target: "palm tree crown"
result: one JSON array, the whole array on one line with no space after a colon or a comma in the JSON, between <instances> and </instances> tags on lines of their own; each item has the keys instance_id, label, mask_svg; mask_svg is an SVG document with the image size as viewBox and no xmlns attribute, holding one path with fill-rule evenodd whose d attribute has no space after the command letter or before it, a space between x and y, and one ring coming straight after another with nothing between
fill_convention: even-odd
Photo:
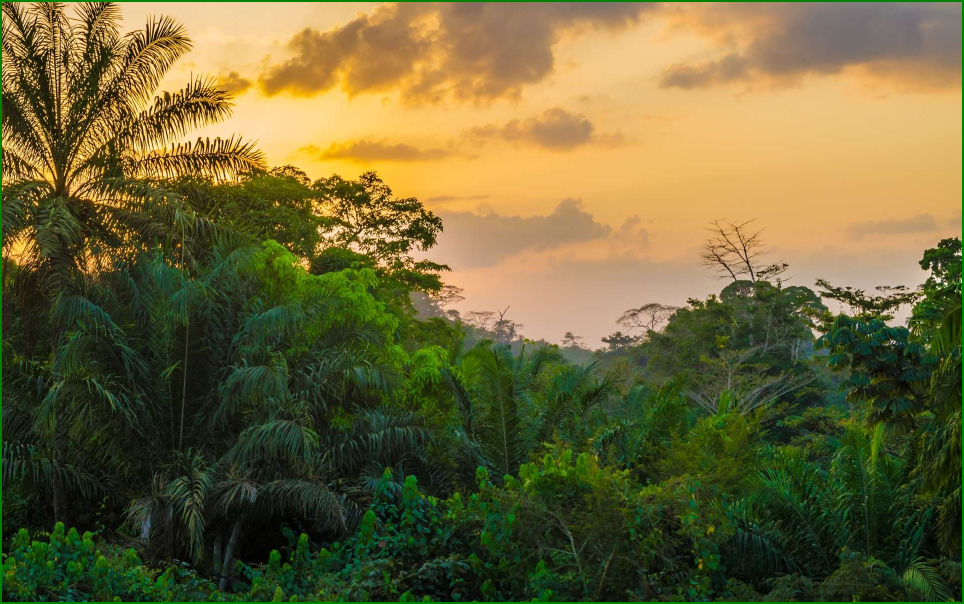
<instances>
[{"instance_id":1,"label":"palm tree crown","mask_svg":"<svg viewBox=\"0 0 964 604\"><path fill-rule=\"evenodd\" d=\"M61 3L25 5L4 2L2 35L3 247L24 246L21 262L39 271L48 294L61 294L77 268L89 268L139 240L156 238L173 230L182 236L191 218L174 196L158 185L157 180L194 172L221 178L262 166L262 155L251 143L235 138L179 142L194 128L226 119L232 109L228 95L212 80L196 78L178 92L154 96L159 83L175 62L192 48L183 27L168 17L153 18L144 29L122 35L119 8L111 3L81 4L70 18Z\"/></svg>"}]
</instances>

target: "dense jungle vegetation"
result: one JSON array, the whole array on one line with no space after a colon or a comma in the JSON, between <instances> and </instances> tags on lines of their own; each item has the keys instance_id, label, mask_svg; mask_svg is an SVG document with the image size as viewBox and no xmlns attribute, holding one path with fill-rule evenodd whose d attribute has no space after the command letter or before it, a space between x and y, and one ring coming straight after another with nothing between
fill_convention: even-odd
<instances>
[{"instance_id":1,"label":"dense jungle vegetation","mask_svg":"<svg viewBox=\"0 0 964 604\"><path fill-rule=\"evenodd\" d=\"M115 5L31 6L3 4L3 600L143 600L278 601L331 600L961 600L961 241L947 238L922 253L923 286L866 292L821 281L813 288L786 284L786 264L766 264L751 223L718 223L701 260L727 279L721 293L676 309L653 302L626 311L605 350L589 351L570 333L561 346L526 341L504 313L460 315L449 307L459 293L442 282L447 266L421 259L445 225L415 198L398 198L375 173L315 180L292 166L268 169L256 147L239 137L178 143L195 128L225 120L231 101L213 80L195 79L175 94L155 92L163 75L191 46L181 25L163 17L131 35L122 35ZM892 320L901 306L914 309L907 327Z\"/></svg>"}]
</instances>

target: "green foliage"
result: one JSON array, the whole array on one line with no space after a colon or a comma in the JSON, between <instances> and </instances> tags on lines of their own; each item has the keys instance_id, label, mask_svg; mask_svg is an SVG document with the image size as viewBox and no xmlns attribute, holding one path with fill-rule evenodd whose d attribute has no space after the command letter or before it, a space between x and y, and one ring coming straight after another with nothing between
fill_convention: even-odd
<instances>
[{"instance_id":1,"label":"green foliage","mask_svg":"<svg viewBox=\"0 0 964 604\"><path fill-rule=\"evenodd\" d=\"M746 468L757 466L757 455L761 442L759 421L755 418L730 413L700 418L691 430L669 443L664 457L656 463L662 476L689 476L716 487L721 491L733 494L740 493L747 477Z\"/></svg>"},{"instance_id":2,"label":"green foliage","mask_svg":"<svg viewBox=\"0 0 964 604\"><path fill-rule=\"evenodd\" d=\"M324 221L314 209L318 196L307 184L307 176L297 168L289 167L274 169L267 173L259 170L245 173L236 181L215 181L191 175L169 182L168 187L182 196L197 214L216 224L233 229L257 239L277 241L299 258L312 258L321 243L319 229Z\"/></svg>"},{"instance_id":3,"label":"green foliage","mask_svg":"<svg viewBox=\"0 0 964 604\"><path fill-rule=\"evenodd\" d=\"M461 297L440 279L446 266L421 258L437 241L442 221L414 198L398 198L376 174L314 181L292 165L265 172L258 151L236 138L183 144L188 131L226 118L230 99L206 79L150 101L161 78L191 45L180 26L167 18L153 18L146 29L121 36L118 8L109 4L76 6L4 4L3 325L3 599L14 601L104 601L807 600L944 600L961 598L961 243L947 238L925 252L920 266L931 273L921 289L880 288L875 294L818 281L819 293L777 279L787 265L724 267L735 279L722 292L678 310L653 303L626 311L619 324L645 333L616 333L605 340L612 350L589 352L569 333L564 348L527 342L505 316L467 327L447 306ZM889 317L906 304L914 304L909 327L894 326ZM833 315L820 298L844 304L844 313Z\"/></svg>"},{"instance_id":4,"label":"green foliage","mask_svg":"<svg viewBox=\"0 0 964 604\"><path fill-rule=\"evenodd\" d=\"M32 540L26 530L21 529L12 540L9 553L5 555L3 565L3 595L5 601L219 601L221 596L214 585L181 566L170 566L162 572L145 567L134 549L120 549L95 542L90 531L81 536L73 527L65 533L63 523L58 523L46 540Z\"/></svg>"},{"instance_id":5,"label":"green foliage","mask_svg":"<svg viewBox=\"0 0 964 604\"><path fill-rule=\"evenodd\" d=\"M448 270L447 266L426 260L415 260L411 255L414 250L427 250L434 246L442 227L441 219L428 210L415 198L396 198L389 187L373 172L366 172L355 182L335 176L317 181L311 186L318 196L325 222L321 230L325 240L325 247L334 246L353 250L370 258L379 265L384 267L401 282L416 290L438 290L441 286L438 272Z\"/></svg>"},{"instance_id":6,"label":"green foliage","mask_svg":"<svg viewBox=\"0 0 964 604\"><path fill-rule=\"evenodd\" d=\"M961 269L962 259L962 246L960 238L948 238L940 241L936 247L926 250L919 264L923 270L928 270L932 273L924 285L925 290L931 290L942 287L949 287L960 286L962 275Z\"/></svg>"},{"instance_id":7,"label":"green foliage","mask_svg":"<svg viewBox=\"0 0 964 604\"><path fill-rule=\"evenodd\" d=\"M821 338L820 344L830 349L829 365L837 370L850 370L850 389L847 400L867 404L868 420L873 423L883 423L908 426L912 423L914 414L924 411L927 406L926 387L937 359L928 353L921 343L913 341L907 328L890 326L880 319L863 320L840 314L833 323L828 333Z\"/></svg>"}]
</instances>

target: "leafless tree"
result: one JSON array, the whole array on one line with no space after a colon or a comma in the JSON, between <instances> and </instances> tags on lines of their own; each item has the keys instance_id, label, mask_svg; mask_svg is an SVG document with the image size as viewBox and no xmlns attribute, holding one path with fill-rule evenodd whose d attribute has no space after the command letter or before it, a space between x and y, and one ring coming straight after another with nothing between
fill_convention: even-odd
<instances>
[{"instance_id":1,"label":"leafless tree","mask_svg":"<svg viewBox=\"0 0 964 604\"><path fill-rule=\"evenodd\" d=\"M745 279L751 282L766 281L777 277L786 271L788 265L784 263L765 264L762 259L768 252L761 237L762 229L754 231L751 226L753 220L737 223L715 220L708 229L711 233L704 246L700 256L701 264L715 271L720 279L732 278L735 283Z\"/></svg>"},{"instance_id":2,"label":"leafless tree","mask_svg":"<svg viewBox=\"0 0 964 604\"><path fill-rule=\"evenodd\" d=\"M616 323L627 328L629 332L638 328L643 330L644 334L659 331L660 327L678 310L678 307L656 303L648 303L636 308L631 308L626 311L617 319Z\"/></svg>"},{"instance_id":3,"label":"leafless tree","mask_svg":"<svg viewBox=\"0 0 964 604\"><path fill-rule=\"evenodd\" d=\"M509 308L508 306L503 310L497 310L498 319L494 324L492 328L494 332L496 341L502 344L508 344L521 337L520 330L524 326L510 319L505 318Z\"/></svg>"}]
</instances>

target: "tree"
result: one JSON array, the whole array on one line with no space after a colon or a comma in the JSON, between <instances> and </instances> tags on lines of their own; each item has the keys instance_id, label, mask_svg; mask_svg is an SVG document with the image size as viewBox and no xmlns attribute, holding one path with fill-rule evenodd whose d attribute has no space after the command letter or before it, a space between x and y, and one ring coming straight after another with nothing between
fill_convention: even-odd
<instances>
[{"instance_id":1,"label":"tree","mask_svg":"<svg viewBox=\"0 0 964 604\"><path fill-rule=\"evenodd\" d=\"M112 3L78 5L75 18L68 17L62 4L39 4L28 7L13 2L3 6L3 249L27 245L21 262L40 272L47 291L56 297L67 289L73 272L103 265L109 253L130 252L130 245L167 236L183 238L191 218L173 194L146 179L170 178L189 173L225 178L262 166L262 155L251 144L235 138L178 142L193 128L221 121L230 115L230 97L211 80L196 78L179 91L151 98L164 75L192 46L181 25L166 17L156 17L143 29L122 36L119 7Z\"/></svg>"},{"instance_id":2,"label":"tree","mask_svg":"<svg viewBox=\"0 0 964 604\"><path fill-rule=\"evenodd\" d=\"M759 348L739 350L723 350L717 358L707 358L700 368L692 389L685 392L687 396L710 414L729 413L749 414L759 409L766 409L814 381L815 375L808 373L795 374L784 372L768 375L765 367L751 364L750 360L759 354Z\"/></svg>"},{"instance_id":3,"label":"tree","mask_svg":"<svg viewBox=\"0 0 964 604\"><path fill-rule=\"evenodd\" d=\"M483 332L487 332L492 325L496 315L496 313L492 311L468 311L465 315L465 322Z\"/></svg>"},{"instance_id":4,"label":"tree","mask_svg":"<svg viewBox=\"0 0 964 604\"><path fill-rule=\"evenodd\" d=\"M648 356L646 367L651 374L667 378L683 373L690 373L707 359L717 358L724 350L754 350L754 357L750 362L764 366L769 373L794 370L813 353L815 316L821 316L827 309L814 292L803 286L785 286L782 282L730 282L718 295L712 295L705 300L690 299L687 306L674 311L663 330L651 333L643 347Z\"/></svg>"},{"instance_id":5,"label":"tree","mask_svg":"<svg viewBox=\"0 0 964 604\"><path fill-rule=\"evenodd\" d=\"M235 138L179 142L191 129L220 121L230 115L230 97L211 80L197 77L176 93L151 98L168 69L192 47L183 27L168 17L153 18L144 29L122 35L119 6L111 3L78 5L75 17L68 17L63 4L3 5L3 254L22 247L21 275L33 275L51 305L52 352L57 353L67 329L77 320L90 321L89 306L75 303L78 274L107 269L116 258L129 257L146 244L183 242L195 225L193 216L173 193L158 185L156 180L192 173L225 178L262 166L262 155L251 143ZM55 442L53 464L59 466L66 436L56 422L63 375L53 375L48 426ZM59 480L53 482L55 508L60 506Z\"/></svg>"},{"instance_id":6,"label":"tree","mask_svg":"<svg viewBox=\"0 0 964 604\"><path fill-rule=\"evenodd\" d=\"M465 300L463 289L452 285L444 285L436 291L430 293L429 299L437 316L444 317L454 321L459 319L460 315L458 311L449 307L453 306Z\"/></svg>"},{"instance_id":7,"label":"tree","mask_svg":"<svg viewBox=\"0 0 964 604\"><path fill-rule=\"evenodd\" d=\"M636 308L631 308L626 311L617 319L616 323L628 328L630 330L639 328L643 330L643 335L658 331L661 325L668 320L678 309L678 307L660 304L661 303L648 303Z\"/></svg>"},{"instance_id":8,"label":"tree","mask_svg":"<svg viewBox=\"0 0 964 604\"><path fill-rule=\"evenodd\" d=\"M600 340L608 345L611 351L615 351L620 350L637 342L639 337L624 334L620 331L618 331Z\"/></svg>"},{"instance_id":9,"label":"tree","mask_svg":"<svg viewBox=\"0 0 964 604\"><path fill-rule=\"evenodd\" d=\"M923 270L930 270L931 274L925 284L925 288L932 288L940 286L952 286L961 282L961 270L962 244L960 238L947 238L941 240L936 247L926 250L919 264Z\"/></svg>"},{"instance_id":10,"label":"tree","mask_svg":"<svg viewBox=\"0 0 964 604\"><path fill-rule=\"evenodd\" d=\"M514 473L537 445L550 438L555 430L561 429L568 435L580 434L584 436L589 427L583 420L599 409L599 404L611 393L612 381L607 378L599 379L599 369L597 363L585 367L565 366L553 371L562 357L555 346L540 346L531 351L526 347L515 357L508 345L482 342L463 356L458 363L445 371L445 380L460 412L462 435L471 441L466 457L474 458L500 476Z\"/></svg>"},{"instance_id":11,"label":"tree","mask_svg":"<svg viewBox=\"0 0 964 604\"><path fill-rule=\"evenodd\" d=\"M499 318L494 323L492 327L496 341L501 344L509 344L521 337L520 331L523 326L513 320L505 318L509 308L508 305L505 310L496 310Z\"/></svg>"},{"instance_id":12,"label":"tree","mask_svg":"<svg viewBox=\"0 0 964 604\"><path fill-rule=\"evenodd\" d=\"M584 338L576 335L572 331L567 331L564 335L562 342L562 346L565 348L582 347L582 342Z\"/></svg>"},{"instance_id":13,"label":"tree","mask_svg":"<svg viewBox=\"0 0 964 604\"><path fill-rule=\"evenodd\" d=\"M83 303L101 309L94 324L80 324L69 332L49 374L59 375L64 404L59 409L68 450L91 464L119 501L134 502L127 511L129 524L170 554L200 560L211 546L218 550L227 574L233 572L232 557L252 528L276 525L279 518L298 518L319 533L350 529L367 497L366 486L388 466L426 475L419 451L430 435L420 416L379 405L393 390L404 354L395 343L397 320L371 294L376 275L369 269L314 276L307 273L296 257L275 241L256 246L225 237L193 278L168 265L159 253L143 257L134 266L100 274ZM24 428L5 434L16 450L5 451L4 470L8 478L40 477L50 439ZM38 397L35 381L18 380L5 399L5 428L25 423L49 402ZM173 371L183 364L176 344L189 318L196 349L187 381ZM102 491L88 485L86 467L61 465L64 488L81 493Z\"/></svg>"},{"instance_id":14,"label":"tree","mask_svg":"<svg viewBox=\"0 0 964 604\"><path fill-rule=\"evenodd\" d=\"M761 280L766 281L777 277L786 271L788 265L781 263L767 265L762 263L762 258L768 253L761 238L762 230L752 231L750 226L753 220L737 223L717 220L711 223L709 230L712 234L705 244L700 256L702 265L716 271L718 278L730 278L737 283L742 276L751 282Z\"/></svg>"},{"instance_id":15,"label":"tree","mask_svg":"<svg viewBox=\"0 0 964 604\"><path fill-rule=\"evenodd\" d=\"M594 445L601 455L621 468L638 470L648 473L651 479L655 479L651 467L661 453L674 439L682 436L690 428L689 407L682 391L682 380L671 380L655 390L644 383L635 383L620 400L612 413L617 421L604 427L594 440Z\"/></svg>"},{"instance_id":16,"label":"tree","mask_svg":"<svg viewBox=\"0 0 964 604\"><path fill-rule=\"evenodd\" d=\"M848 286L844 287L837 287L830 284L827 280L818 279L815 284L821 289L819 293L821 297L838 302L854 317L864 320L878 319L885 322L894 318L893 313L902 307L916 302L920 297L920 293L909 289L905 286L879 286L875 288L878 294L869 294L862 290Z\"/></svg>"},{"instance_id":17,"label":"tree","mask_svg":"<svg viewBox=\"0 0 964 604\"><path fill-rule=\"evenodd\" d=\"M799 569L811 576L832 572L839 565L838 554L845 550L859 551L878 559L892 568L898 582L935 600L950 599L947 585L921 557L929 514L921 514L907 485L906 460L886 454L883 429L878 429L869 435L850 427L836 446L828 467L791 451L777 451L753 477L753 489L747 498L734 507L734 515L740 518L732 545L735 559L751 555L752 547L767 554L752 556L758 566L754 572L759 573L761 563L770 572L786 569Z\"/></svg>"},{"instance_id":18,"label":"tree","mask_svg":"<svg viewBox=\"0 0 964 604\"><path fill-rule=\"evenodd\" d=\"M925 492L934 498L938 512L938 540L944 552L950 555L961 548L961 473L962 315L961 274L961 244L959 239L944 239L934 248L926 250L920 263L921 268L932 271L922 288L922 299L914 308L910 321L910 327L915 338L924 344L929 354L939 359L929 381L927 394L929 414L923 416L910 456L914 464L913 473L920 481Z\"/></svg>"},{"instance_id":19,"label":"tree","mask_svg":"<svg viewBox=\"0 0 964 604\"><path fill-rule=\"evenodd\" d=\"M417 260L411 255L415 251L425 251L433 247L442 228L441 219L422 205L416 198L397 198L392 191L374 172L366 172L356 181L346 180L336 175L316 181L311 187L318 195L319 209L326 222L322 226L323 246L338 246L370 256L374 261L417 290L433 291L442 287L438 272L449 270L447 266L427 260Z\"/></svg>"},{"instance_id":20,"label":"tree","mask_svg":"<svg viewBox=\"0 0 964 604\"><path fill-rule=\"evenodd\" d=\"M307 175L291 165L268 171L251 171L231 181L216 180L192 174L165 183L169 188L182 196L193 210L201 217L226 229L231 228L257 239L278 241L300 258L310 261L319 251L322 239L320 230L326 219L316 211L318 194L306 184ZM211 238L195 238L191 256L200 255L212 247Z\"/></svg>"}]
</instances>

